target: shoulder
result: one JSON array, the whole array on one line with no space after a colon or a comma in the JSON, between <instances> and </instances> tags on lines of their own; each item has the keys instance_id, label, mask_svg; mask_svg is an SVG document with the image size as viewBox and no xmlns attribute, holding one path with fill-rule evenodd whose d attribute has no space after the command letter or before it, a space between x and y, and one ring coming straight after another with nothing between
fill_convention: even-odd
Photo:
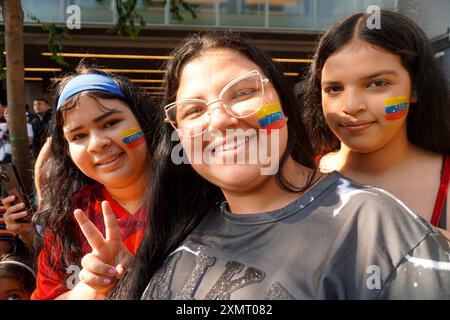
<instances>
[{"instance_id":1,"label":"shoulder","mask_svg":"<svg viewBox=\"0 0 450 320\"><path fill-rule=\"evenodd\" d=\"M341 220L341 224L351 229L359 234L364 234L364 239L371 241L378 241L378 243L385 243L390 247L395 246L405 248L402 251L410 249L415 246L426 237L435 232L432 226L411 210L401 201L386 191L381 189L362 185L352 181L337 173L337 178L333 185L329 188L326 201L328 202L334 218Z\"/></svg>"},{"instance_id":2,"label":"shoulder","mask_svg":"<svg viewBox=\"0 0 450 320\"><path fill-rule=\"evenodd\" d=\"M405 219L413 221L425 227L428 225L423 220L409 208L400 200L390 193L382 189L360 184L349 179L336 172L332 173L336 176L335 180L328 193L331 193L335 195L336 199L340 204L336 209L335 215L340 214L340 210L353 212L360 214L371 212L372 217L375 213L382 214L390 218L397 217L399 216ZM398 213L398 215L394 215L394 213Z\"/></svg>"},{"instance_id":3,"label":"shoulder","mask_svg":"<svg viewBox=\"0 0 450 320\"><path fill-rule=\"evenodd\" d=\"M326 173L330 173L334 171L335 170L340 170L341 166L341 161L338 152L330 152L320 157L319 164L319 170L322 172Z\"/></svg>"}]
</instances>

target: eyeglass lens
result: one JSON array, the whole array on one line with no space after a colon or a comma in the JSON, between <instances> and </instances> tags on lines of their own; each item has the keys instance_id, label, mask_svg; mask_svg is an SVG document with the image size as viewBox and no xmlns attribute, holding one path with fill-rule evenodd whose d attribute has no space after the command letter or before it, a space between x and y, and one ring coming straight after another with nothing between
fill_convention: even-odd
<instances>
[{"instance_id":1,"label":"eyeglass lens","mask_svg":"<svg viewBox=\"0 0 450 320\"><path fill-rule=\"evenodd\" d=\"M221 92L219 98L226 111L233 116L240 118L244 118L254 114L263 105L263 96L262 81L259 74L253 74L234 83ZM168 117L175 125L177 129L181 129L185 132L202 132L208 128L212 111L215 107L210 105L205 101L198 99L188 99L179 102L173 106L168 110Z\"/></svg>"}]
</instances>

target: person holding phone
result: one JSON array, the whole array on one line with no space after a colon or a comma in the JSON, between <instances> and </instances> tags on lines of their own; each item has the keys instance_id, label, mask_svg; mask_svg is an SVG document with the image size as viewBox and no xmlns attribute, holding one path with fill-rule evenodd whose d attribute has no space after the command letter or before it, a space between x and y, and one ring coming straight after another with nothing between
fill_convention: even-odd
<instances>
[{"instance_id":1,"label":"person holding phone","mask_svg":"<svg viewBox=\"0 0 450 320\"><path fill-rule=\"evenodd\" d=\"M31 224L30 208L27 208L24 202L19 202L15 195L11 195L4 198L3 202L6 208L4 215L4 221L7 230L17 236L16 239L22 242L31 255L35 255L40 249L42 242L42 236L37 232L36 227ZM48 159L49 154L50 140L48 140L44 145L39 154L36 160L34 170L35 184L38 206L39 209L42 190L42 186L45 181L47 173L43 166Z\"/></svg>"}]
</instances>

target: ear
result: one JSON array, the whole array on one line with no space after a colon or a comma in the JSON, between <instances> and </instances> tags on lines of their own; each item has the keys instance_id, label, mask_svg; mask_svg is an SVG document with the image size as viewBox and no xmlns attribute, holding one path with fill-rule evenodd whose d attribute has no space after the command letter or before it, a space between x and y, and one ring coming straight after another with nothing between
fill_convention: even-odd
<instances>
[{"instance_id":1,"label":"ear","mask_svg":"<svg viewBox=\"0 0 450 320\"><path fill-rule=\"evenodd\" d=\"M410 103L417 103L418 101L417 93L416 89L413 89L411 93L410 99Z\"/></svg>"}]
</instances>

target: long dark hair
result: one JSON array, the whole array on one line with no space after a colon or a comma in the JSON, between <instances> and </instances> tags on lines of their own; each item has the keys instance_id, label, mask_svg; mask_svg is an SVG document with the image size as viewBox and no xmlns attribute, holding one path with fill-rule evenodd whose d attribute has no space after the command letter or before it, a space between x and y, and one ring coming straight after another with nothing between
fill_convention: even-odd
<instances>
[{"instance_id":1,"label":"long dark hair","mask_svg":"<svg viewBox=\"0 0 450 320\"><path fill-rule=\"evenodd\" d=\"M305 118L315 150L322 155L339 149L340 143L338 139L330 130L323 115L321 103L321 73L326 60L333 54L356 38L381 48L400 57L402 64L409 74L412 80L412 89L419 100L415 103L411 103L407 119L407 129L408 139L414 144L429 151L444 154L450 154L450 102L449 93L445 77L438 62L434 56L432 47L423 31L413 22L401 14L388 11L381 11L381 29L368 28L366 23L370 15L361 13L350 16L339 22L325 33L319 42L314 57L314 61L310 67L308 80L305 86L304 95L306 109Z\"/></svg>"},{"instance_id":2,"label":"long dark hair","mask_svg":"<svg viewBox=\"0 0 450 320\"><path fill-rule=\"evenodd\" d=\"M94 66L88 66L82 63L77 68L75 73L63 78L57 86L56 102L66 84L74 77L81 74L103 74L113 79L124 94L125 99L115 94L101 91L85 91L77 94L66 100L64 104L58 111L54 111L49 127L51 138L51 145L49 149L48 159L43 166L42 170L46 173L43 186L41 204L40 208L33 218L33 222L39 224L43 227L44 232L48 232L54 242L54 247L61 249L60 264L62 268L71 264L78 265L83 254L79 236L79 228L73 217L73 209L71 199L74 192L87 185L95 183L92 179L84 175L74 163L69 155L68 144L63 133L63 112L75 106L81 95L87 95L95 99L101 98L110 99L119 99L125 102L136 118L144 133L148 146L147 165L150 169L152 151L155 147L155 139L154 116L157 108L149 95L141 90L125 78L102 72L96 70Z\"/></svg>"},{"instance_id":3,"label":"long dark hair","mask_svg":"<svg viewBox=\"0 0 450 320\"><path fill-rule=\"evenodd\" d=\"M173 128L164 122L164 113L162 107L159 113L159 125L158 130L161 134L161 140L154 155L152 182L154 184L149 213L149 227L134 261L128 268L124 277L115 288L111 295L112 299L139 299L153 275L167 257L193 229L212 207L224 200L221 190L198 175L190 165L175 165L171 160L171 152L176 143L171 140ZM285 161L289 155L297 162L307 167L314 168L313 151L307 136L301 117L302 106L298 104L292 89L285 79L275 62L273 62L269 55L249 42L230 32L220 32L189 36L172 54L173 58L167 64L166 82L167 87L164 99L164 105L174 101L178 88L183 67L190 61L204 51L215 48L231 49L240 53L259 66L272 83L281 101L284 112L288 118L288 143L285 154L281 158L280 164L281 172ZM305 185L300 187L291 184L279 173L277 180L287 191L298 192L309 187L313 177Z\"/></svg>"}]
</instances>

